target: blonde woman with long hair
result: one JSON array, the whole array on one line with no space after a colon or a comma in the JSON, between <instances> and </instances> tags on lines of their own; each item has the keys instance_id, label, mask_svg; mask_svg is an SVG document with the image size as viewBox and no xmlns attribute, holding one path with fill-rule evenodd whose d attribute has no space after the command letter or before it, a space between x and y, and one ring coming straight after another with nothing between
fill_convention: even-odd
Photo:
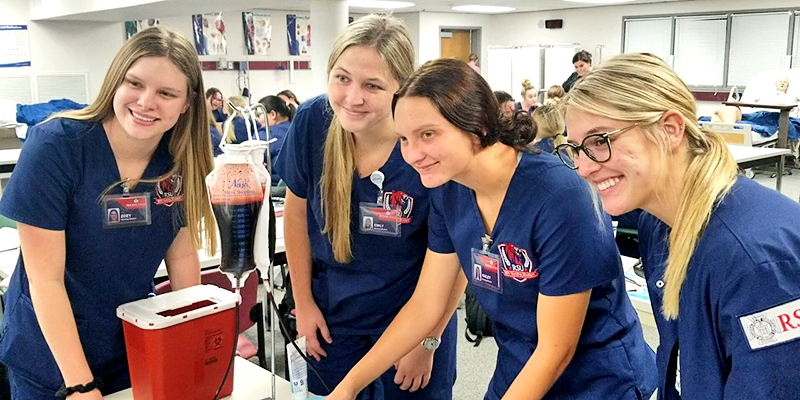
<instances>
[{"instance_id":1,"label":"blonde woman with long hair","mask_svg":"<svg viewBox=\"0 0 800 400\"><path fill-rule=\"evenodd\" d=\"M309 374L309 391L326 395L372 346L414 291L427 247L427 223L430 193L420 182L419 174L403 161L391 113L393 95L413 70L413 49L406 26L392 17L371 15L351 23L335 42L328 64L328 93L305 101L296 113L276 165L276 170L286 183L285 228L286 250L296 305L298 336L305 336L312 366L321 373L322 382L313 374ZM455 374L456 327L453 313L458 297L436 327L389 371L360 393L358 399L451 399Z\"/></svg>"},{"instance_id":2,"label":"blonde woman with long hair","mask_svg":"<svg viewBox=\"0 0 800 400\"><path fill-rule=\"evenodd\" d=\"M658 57L647 54L625 54L613 58L585 76L566 98L566 118L570 143L561 146L564 161L595 187L606 211L615 216L637 209L645 210L639 220L640 246L650 299L661 339L657 354L660 399L796 399L800 391L800 259L800 205L781 194L737 174L737 165L721 135L698 128L694 96L674 71Z\"/></svg>"},{"instance_id":3,"label":"blonde woman with long hair","mask_svg":"<svg viewBox=\"0 0 800 400\"><path fill-rule=\"evenodd\" d=\"M193 45L182 36L163 27L153 27L139 33L125 43L112 62L96 100L86 108L57 115L31 129L0 206L1 214L18 221L21 255L4 299L6 308L0 345L0 361L8 367L12 399L42 400L68 396L70 400L93 399L130 387L122 326L114 311L119 305L147 297L156 272L163 258L173 287L178 289L201 283L197 249L204 246L212 252L216 251L216 228L203 181L212 168L208 118L199 62Z\"/></svg>"}]
</instances>

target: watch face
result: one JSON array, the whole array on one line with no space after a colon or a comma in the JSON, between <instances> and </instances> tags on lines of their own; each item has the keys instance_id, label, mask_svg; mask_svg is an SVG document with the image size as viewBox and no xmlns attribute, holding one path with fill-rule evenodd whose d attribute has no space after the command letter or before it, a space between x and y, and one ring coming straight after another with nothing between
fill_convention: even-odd
<instances>
[{"instance_id":1,"label":"watch face","mask_svg":"<svg viewBox=\"0 0 800 400\"><path fill-rule=\"evenodd\" d=\"M435 350L439 347L440 343L440 339L432 337L428 337L423 340L422 344L424 348L431 351Z\"/></svg>"}]
</instances>

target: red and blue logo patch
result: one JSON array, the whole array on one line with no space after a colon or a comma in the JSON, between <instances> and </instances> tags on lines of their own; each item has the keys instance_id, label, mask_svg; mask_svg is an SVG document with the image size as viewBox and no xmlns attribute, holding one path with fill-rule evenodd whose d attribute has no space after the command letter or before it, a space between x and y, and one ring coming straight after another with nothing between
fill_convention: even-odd
<instances>
[{"instance_id":1,"label":"red and blue logo patch","mask_svg":"<svg viewBox=\"0 0 800 400\"><path fill-rule=\"evenodd\" d=\"M412 213L414 202L414 198L402 191L391 191L389 192L384 192L383 197L383 207L387 210L399 209L401 213L400 223L407 224L412 221L411 215Z\"/></svg>"},{"instance_id":2,"label":"red and blue logo patch","mask_svg":"<svg viewBox=\"0 0 800 400\"><path fill-rule=\"evenodd\" d=\"M503 265L503 276L514 279L516 281L522 283L530 279L535 279L539 277L539 271L534 265L526 249L517 247L513 244L509 243L502 243L498 245L499 254Z\"/></svg>"}]
</instances>

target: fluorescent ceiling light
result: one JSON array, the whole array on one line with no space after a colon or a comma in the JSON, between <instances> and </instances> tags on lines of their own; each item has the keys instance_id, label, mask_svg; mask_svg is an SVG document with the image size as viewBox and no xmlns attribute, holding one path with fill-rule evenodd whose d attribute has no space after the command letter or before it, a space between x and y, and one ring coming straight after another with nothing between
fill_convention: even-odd
<instances>
[{"instance_id":1,"label":"fluorescent ceiling light","mask_svg":"<svg viewBox=\"0 0 800 400\"><path fill-rule=\"evenodd\" d=\"M365 8L388 9L395 9L411 7L416 5L414 3L398 1L369 0L368 0L348 0L348 7Z\"/></svg>"},{"instance_id":2,"label":"fluorescent ceiling light","mask_svg":"<svg viewBox=\"0 0 800 400\"><path fill-rule=\"evenodd\" d=\"M457 11L477 13L498 13L514 11L516 9L512 7L495 6L473 5L467 5L463 6L458 6L452 7L452 10Z\"/></svg>"},{"instance_id":3,"label":"fluorescent ceiling light","mask_svg":"<svg viewBox=\"0 0 800 400\"><path fill-rule=\"evenodd\" d=\"M564 0L562 1L581 3L602 4L610 4L621 3L632 2L636 0Z\"/></svg>"}]
</instances>

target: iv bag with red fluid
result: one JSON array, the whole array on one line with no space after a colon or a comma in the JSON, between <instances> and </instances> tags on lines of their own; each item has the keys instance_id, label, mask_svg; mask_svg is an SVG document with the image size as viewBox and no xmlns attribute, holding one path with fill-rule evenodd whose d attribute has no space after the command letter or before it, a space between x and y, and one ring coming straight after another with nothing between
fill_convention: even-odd
<instances>
[{"instance_id":1,"label":"iv bag with red fluid","mask_svg":"<svg viewBox=\"0 0 800 400\"><path fill-rule=\"evenodd\" d=\"M263 203L264 195L259 177L254 166L249 160L249 156L226 154L219 165L207 176L206 180L211 204L220 233L221 242L221 259L220 270L233 278L245 278L256 267L253 250L259 214Z\"/></svg>"}]
</instances>

